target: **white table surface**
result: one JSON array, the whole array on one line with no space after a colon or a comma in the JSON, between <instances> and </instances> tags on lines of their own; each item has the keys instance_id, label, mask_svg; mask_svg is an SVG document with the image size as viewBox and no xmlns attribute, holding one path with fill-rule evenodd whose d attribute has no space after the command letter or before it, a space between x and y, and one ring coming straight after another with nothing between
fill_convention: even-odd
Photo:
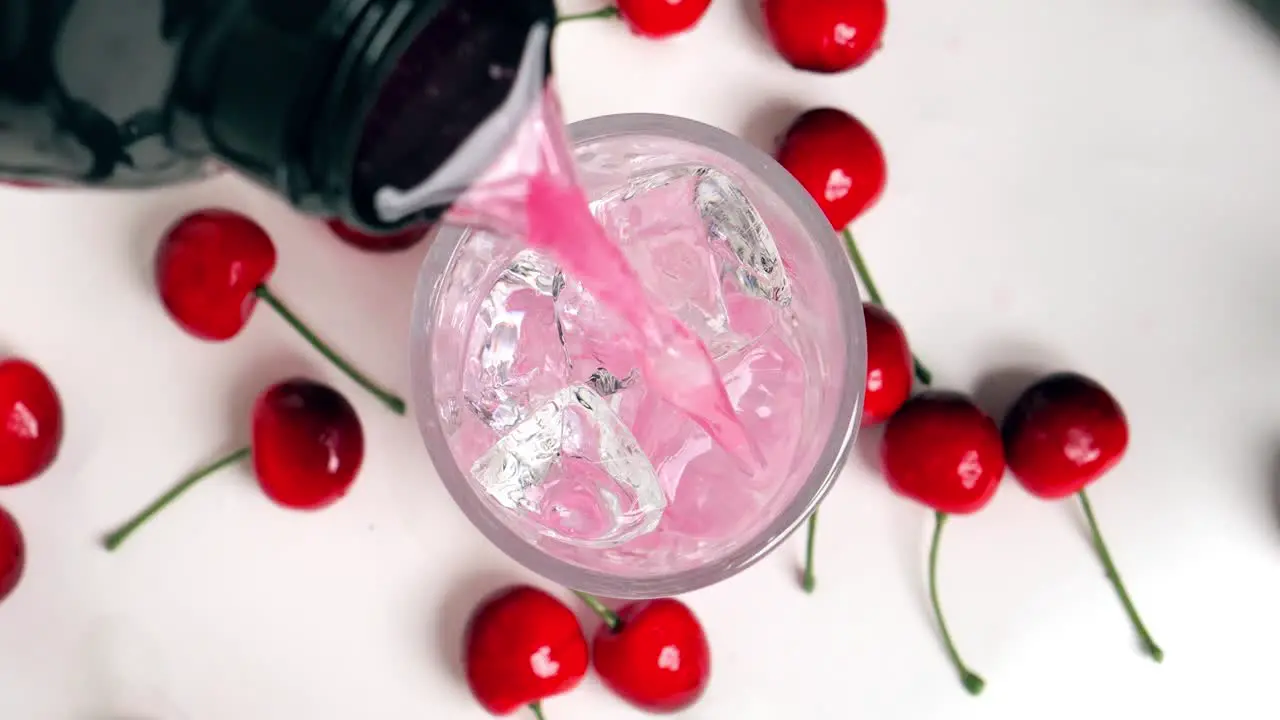
<instances>
[{"instance_id":1,"label":"white table surface","mask_svg":"<svg viewBox=\"0 0 1280 720\"><path fill-rule=\"evenodd\" d=\"M860 71L828 78L794 73L770 52L749 12L755 0L719 0L698 31L669 43L640 41L609 22L568 25L558 38L559 75L570 118L638 110L686 115L765 142L803 108L834 104L859 114L882 138L892 175L886 196L855 228L887 299L941 384L998 398L1008 370L1075 368L1103 380L1123 402L1133 426L1129 456L1092 494L1119 567L1168 659L1160 667L1142 657L1069 505L1044 505L1007 482L985 514L953 523L943 552L943 597L961 651L989 683L979 700L964 695L944 657L922 598L928 512L892 495L864 461L856 458L825 506L818 594L807 598L795 588L801 537L738 578L686 598L706 622L714 649L714 682L703 702L683 716L700 720L1163 717L1179 712L1273 719L1280 619L1280 335L1280 43L1231 0L893 1L884 51ZM0 607L0 716L6 720L384 720L485 718L458 677L456 655L462 620L476 598L502 583L533 579L485 542L437 484L412 421L392 416L344 380L264 308L235 342L212 346L188 338L165 317L148 276L153 248L165 224L197 206L227 205L257 216L276 236L282 261L272 286L372 375L404 391L408 300L422 249L392 257L361 256L234 177L201 185L134 195L0 190L0 349L37 359L61 390L69 428L57 467L36 482L0 493L27 533L28 571L18 591ZM112 557L95 539L191 468L245 441L247 406L263 385L300 371L332 381L355 401L368 433L368 464L349 498L320 515L285 513L265 501L243 469L208 481ZM592 681L546 706L551 719L637 718Z\"/></svg>"}]
</instances>

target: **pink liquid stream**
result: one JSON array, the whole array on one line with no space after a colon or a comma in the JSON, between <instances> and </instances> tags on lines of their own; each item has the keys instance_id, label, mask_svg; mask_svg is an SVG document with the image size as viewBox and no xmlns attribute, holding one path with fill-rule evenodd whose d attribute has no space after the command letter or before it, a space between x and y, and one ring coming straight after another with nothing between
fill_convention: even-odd
<instances>
[{"instance_id":1,"label":"pink liquid stream","mask_svg":"<svg viewBox=\"0 0 1280 720\"><path fill-rule=\"evenodd\" d=\"M556 92L548 85L541 101L524 121L512 143L495 164L455 202L445 220L450 223L482 227L522 241L529 247L547 252L605 306L617 313L640 348L647 385L667 402L682 411L751 472L763 466L762 455L736 415L719 372L703 341L649 294L622 251L592 215L586 194L578 182Z\"/></svg>"}]
</instances>

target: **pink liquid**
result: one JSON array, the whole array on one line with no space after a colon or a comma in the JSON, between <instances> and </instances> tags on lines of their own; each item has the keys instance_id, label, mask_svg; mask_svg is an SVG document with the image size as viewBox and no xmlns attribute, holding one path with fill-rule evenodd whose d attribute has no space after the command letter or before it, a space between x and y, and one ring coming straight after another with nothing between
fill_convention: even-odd
<instances>
[{"instance_id":1,"label":"pink liquid","mask_svg":"<svg viewBox=\"0 0 1280 720\"><path fill-rule=\"evenodd\" d=\"M687 172L664 186L646 189L627 201L603 201L597 212L616 258L649 296L663 299L657 311L676 322L701 349L706 344L717 351L708 361L721 383L730 409L760 459L750 468L713 440L710 432L652 384L643 346L631 341L622 316L634 309L607 304L571 272L557 291L555 259L527 250L512 257L511 243L475 238L460 249L453 277L485 278L445 282L463 294L444 299L461 334L440 341L437 368L456 367L461 379L458 420L448 438L455 461L504 508L500 515L527 536L551 539L542 549L584 565L636 576L706 563L758 531L806 476L813 460L802 438L822 438L813 409L820 404L804 333L811 328L786 321L795 317L775 301L747 292L740 278L723 270L729 259L715 254L706 222L691 201L699 178ZM529 483L502 483L491 453L570 387L599 387L592 380L601 367L622 381L620 388L590 400L606 409L601 420L573 408L541 439L527 438L501 449L502 461L550 445L555 456L548 473ZM640 464L613 463L604 448L617 446L620 433L633 440L632 455L645 458ZM627 487L627 478L653 492Z\"/></svg>"},{"instance_id":2,"label":"pink liquid","mask_svg":"<svg viewBox=\"0 0 1280 720\"><path fill-rule=\"evenodd\" d=\"M555 91L548 87L540 107L530 114L509 149L490 171L454 204L446 220L458 224L486 227L509 237L522 238L527 246L547 252L595 297L623 321L626 341L637 351L648 388L694 421L713 441L730 452L734 462L757 470L764 459L736 414L719 372L704 343L668 310L652 298L622 251L593 216L584 192L578 182Z\"/></svg>"}]
</instances>

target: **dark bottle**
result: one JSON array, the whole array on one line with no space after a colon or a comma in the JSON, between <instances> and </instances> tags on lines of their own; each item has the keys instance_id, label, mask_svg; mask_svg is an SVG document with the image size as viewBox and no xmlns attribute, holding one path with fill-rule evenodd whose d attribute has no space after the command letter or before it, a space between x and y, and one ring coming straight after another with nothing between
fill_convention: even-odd
<instances>
[{"instance_id":1,"label":"dark bottle","mask_svg":"<svg viewBox=\"0 0 1280 720\"><path fill-rule=\"evenodd\" d=\"M336 217L368 231L389 231L436 217L443 209L438 205L387 222L373 210L373 196L384 184L407 189L444 173L457 185L459 168L475 167L477 151L495 158L510 134L510 124L489 122L495 115L515 113L530 96L516 85L534 74L540 88L550 70L547 38L556 18L553 0L0 0L0 178L33 182L119 187L148 187L200 176L212 160L228 165L273 190L305 213ZM459 153L469 153L471 162L457 163Z\"/></svg>"}]
</instances>

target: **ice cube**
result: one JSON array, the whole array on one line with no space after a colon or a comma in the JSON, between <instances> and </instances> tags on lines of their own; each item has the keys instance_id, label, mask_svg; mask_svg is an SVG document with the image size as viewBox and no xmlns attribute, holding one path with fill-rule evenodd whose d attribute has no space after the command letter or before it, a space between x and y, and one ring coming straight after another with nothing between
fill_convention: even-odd
<instances>
[{"instance_id":1,"label":"ice cube","mask_svg":"<svg viewBox=\"0 0 1280 720\"><path fill-rule=\"evenodd\" d=\"M469 339L463 376L463 397L468 407L496 432L503 433L524 420L530 408L535 406L569 383L568 368L559 335L556 317L555 296L565 283L559 267L544 255L526 250L516 255L478 306Z\"/></svg>"},{"instance_id":2,"label":"ice cube","mask_svg":"<svg viewBox=\"0 0 1280 720\"><path fill-rule=\"evenodd\" d=\"M732 329L724 297L721 291L720 264L707 244L699 225L694 224L663 229L651 228L637 232L637 240L625 248L628 258L652 295L661 299L680 321L696 333L706 344L714 358L742 346L748 340ZM696 224L699 218L692 216L688 219Z\"/></svg>"},{"instance_id":3,"label":"ice cube","mask_svg":"<svg viewBox=\"0 0 1280 720\"><path fill-rule=\"evenodd\" d=\"M614 547L655 529L667 504L654 469L633 436L600 395L586 385L575 385L562 389L511 430L472 465L471 476L494 502L513 513L516 527L582 547Z\"/></svg>"},{"instance_id":4,"label":"ice cube","mask_svg":"<svg viewBox=\"0 0 1280 720\"><path fill-rule=\"evenodd\" d=\"M691 463L698 458L715 450L725 452L713 444L709 436L681 411L663 400L658 393L644 392L642 386L637 397L628 397L622 411L633 416L631 426L638 443L655 465L661 487L670 504L677 496L679 486ZM731 458L726 461L731 468L735 465Z\"/></svg>"},{"instance_id":5,"label":"ice cube","mask_svg":"<svg viewBox=\"0 0 1280 720\"><path fill-rule=\"evenodd\" d=\"M701 166L678 166L665 168L630 178L627 183L604 194L592 207L597 218L619 245L651 295L659 300L684 324L700 337L714 357L729 353L751 340L734 330L721 288L722 262L712 251L702 217L693 199Z\"/></svg>"},{"instance_id":6,"label":"ice cube","mask_svg":"<svg viewBox=\"0 0 1280 720\"><path fill-rule=\"evenodd\" d=\"M569 382L593 385L592 378L602 370L615 378L625 378L639 372L641 361L635 340L627 329L623 320L597 300L576 279L568 278L555 300L557 330L569 371Z\"/></svg>"},{"instance_id":7,"label":"ice cube","mask_svg":"<svg viewBox=\"0 0 1280 720\"><path fill-rule=\"evenodd\" d=\"M785 306L791 303L792 291L778 248L770 230L748 197L729 176L710 168L702 168L697 173L694 194L695 205L705 224L710 242L728 262L726 268L737 280L743 292Z\"/></svg>"},{"instance_id":8,"label":"ice cube","mask_svg":"<svg viewBox=\"0 0 1280 720\"><path fill-rule=\"evenodd\" d=\"M695 538L726 538L747 535L767 504L774 501L780 489L793 489L794 483L783 479L797 467L797 453L805 426L805 408L816 402L805 376L805 365L785 322L780 322L766 336L716 363L735 413L756 444L765 464L754 472L745 471L725 449L714 444L702 429L653 392L641 396L631 426L640 446L653 461L662 488L669 500L662 527L668 532ZM642 384L625 392L643 391Z\"/></svg>"},{"instance_id":9,"label":"ice cube","mask_svg":"<svg viewBox=\"0 0 1280 720\"><path fill-rule=\"evenodd\" d=\"M807 382L806 365L796 343L791 323L780 320L772 331L755 343L733 355L718 360L717 365L726 390L737 416L751 436L757 439L759 452L766 458L766 468L790 472L806 421L805 409L816 404L813 387ZM753 483L773 484L776 480L770 472L751 479Z\"/></svg>"},{"instance_id":10,"label":"ice cube","mask_svg":"<svg viewBox=\"0 0 1280 720\"><path fill-rule=\"evenodd\" d=\"M692 166L678 165L654 170L641 175L629 175L623 184L605 192L590 204L592 212L608 227L607 217L620 205L627 204L638 196L648 195L654 191L663 189L690 178L695 174L696 168Z\"/></svg>"}]
</instances>

